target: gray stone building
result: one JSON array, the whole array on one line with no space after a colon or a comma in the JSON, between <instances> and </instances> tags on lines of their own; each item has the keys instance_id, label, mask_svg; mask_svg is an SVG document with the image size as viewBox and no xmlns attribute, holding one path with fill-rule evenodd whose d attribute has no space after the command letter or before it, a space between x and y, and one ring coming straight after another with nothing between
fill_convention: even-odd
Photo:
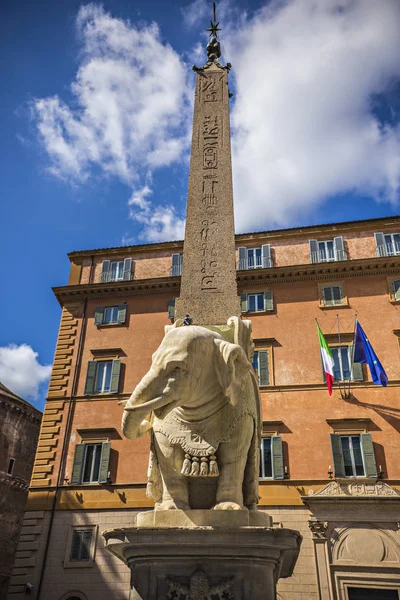
<instances>
[{"instance_id":1,"label":"gray stone building","mask_svg":"<svg viewBox=\"0 0 400 600\"><path fill-rule=\"evenodd\" d=\"M16 556L16 551L21 528L36 449L42 415L39 410L12 392L0 382L0 523L0 600L6 598L8 585ZM24 553L19 551L21 560Z\"/></svg>"}]
</instances>

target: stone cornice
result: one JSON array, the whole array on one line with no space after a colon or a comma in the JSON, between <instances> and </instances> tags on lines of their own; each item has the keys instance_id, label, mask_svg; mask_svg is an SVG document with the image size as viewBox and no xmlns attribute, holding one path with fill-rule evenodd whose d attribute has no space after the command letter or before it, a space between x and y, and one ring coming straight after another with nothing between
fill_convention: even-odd
<instances>
[{"instance_id":1,"label":"stone cornice","mask_svg":"<svg viewBox=\"0 0 400 600\"><path fill-rule=\"evenodd\" d=\"M0 485L2 485L16 489L22 491L28 490L29 482L22 478L10 475L0 470Z\"/></svg>"},{"instance_id":2,"label":"stone cornice","mask_svg":"<svg viewBox=\"0 0 400 600\"><path fill-rule=\"evenodd\" d=\"M301 281L324 280L364 276L396 274L400 272L400 255L391 257L377 257L336 262L285 266L262 269L246 270L237 272L237 281L239 288L258 285L272 285L278 283L293 283ZM167 276L159 278L137 279L115 282L87 284L82 284L54 287L53 291L61 305L66 301L88 298L102 298L125 295L148 295L169 292L173 295L178 295L180 288L180 276L172 277Z\"/></svg>"},{"instance_id":3,"label":"stone cornice","mask_svg":"<svg viewBox=\"0 0 400 600\"><path fill-rule=\"evenodd\" d=\"M3 404L11 410L26 415L30 419L40 424L42 416L42 412L35 407L31 405L27 402L14 396L9 396L4 393L0 389L0 404Z\"/></svg>"},{"instance_id":4,"label":"stone cornice","mask_svg":"<svg viewBox=\"0 0 400 600\"><path fill-rule=\"evenodd\" d=\"M129 281L125 281L90 284L81 284L56 287L52 288L55 295L62 306L67 301L88 298L105 298L114 296L143 295L150 295L156 293L164 293L168 292L172 295L179 293L180 285L180 277L165 277L163 278L139 279Z\"/></svg>"},{"instance_id":5,"label":"stone cornice","mask_svg":"<svg viewBox=\"0 0 400 600\"><path fill-rule=\"evenodd\" d=\"M246 285L269 285L277 283L293 283L301 281L317 280L324 280L374 275L384 275L395 274L400 271L400 255L391 257L372 257L354 260L350 260L334 262L287 266L238 271L237 276L238 285L242 287Z\"/></svg>"}]
</instances>

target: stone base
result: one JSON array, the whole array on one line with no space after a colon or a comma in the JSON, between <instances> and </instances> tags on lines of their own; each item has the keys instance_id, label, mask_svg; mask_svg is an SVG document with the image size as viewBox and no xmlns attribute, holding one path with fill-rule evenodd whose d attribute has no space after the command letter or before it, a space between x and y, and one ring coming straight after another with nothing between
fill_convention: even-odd
<instances>
[{"instance_id":1,"label":"stone base","mask_svg":"<svg viewBox=\"0 0 400 600\"><path fill-rule=\"evenodd\" d=\"M152 511L137 514L136 527L110 530L103 533L109 550L131 568L131 600L202 600L206 598L233 600L276 600L276 584L279 578L291 576L300 549L301 537L297 531L270 527L270 517L263 513L243 511Z\"/></svg>"}]
</instances>

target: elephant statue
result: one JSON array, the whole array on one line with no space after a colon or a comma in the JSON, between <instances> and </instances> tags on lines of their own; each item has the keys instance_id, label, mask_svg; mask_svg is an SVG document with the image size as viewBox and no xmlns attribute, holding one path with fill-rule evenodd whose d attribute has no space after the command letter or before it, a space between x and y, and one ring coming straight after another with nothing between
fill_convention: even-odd
<instances>
[{"instance_id":1,"label":"elephant statue","mask_svg":"<svg viewBox=\"0 0 400 600\"><path fill-rule=\"evenodd\" d=\"M128 439L135 439L149 431L151 435L151 444L147 494L155 501L155 510L182 509L192 509L193 485L204 483L207 490L214 489L210 506L195 506L220 510L256 509L258 497L259 457L261 428L258 383L250 361L249 344L231 343L215 330L200 326L173 326L166 334L157 351L153 354L151 368L139 383L126 403L122 420L122 432ZM235 328L244 328L243 322L235 317Z\"/></svg>"}]
</instances>

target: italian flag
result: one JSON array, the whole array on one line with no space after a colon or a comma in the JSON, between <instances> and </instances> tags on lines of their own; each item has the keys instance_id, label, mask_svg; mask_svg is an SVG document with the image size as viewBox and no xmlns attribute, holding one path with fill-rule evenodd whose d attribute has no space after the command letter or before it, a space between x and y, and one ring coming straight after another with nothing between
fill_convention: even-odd
<instances>
[{"instance_id":1,"label":"italian flag","mask_svg":"<svg viewBox=\"0 0 400 600\"><path fill-rule=\"evenodd\" d=\"M328 392L331 397L332 394L332 384L334 379L333 372L334 364L334 360L330 349L322 333L318 323L317 324L318 333L320 344L320 348L321 356L327 384L328 388Z\"/></svg>"}]
</instances>

